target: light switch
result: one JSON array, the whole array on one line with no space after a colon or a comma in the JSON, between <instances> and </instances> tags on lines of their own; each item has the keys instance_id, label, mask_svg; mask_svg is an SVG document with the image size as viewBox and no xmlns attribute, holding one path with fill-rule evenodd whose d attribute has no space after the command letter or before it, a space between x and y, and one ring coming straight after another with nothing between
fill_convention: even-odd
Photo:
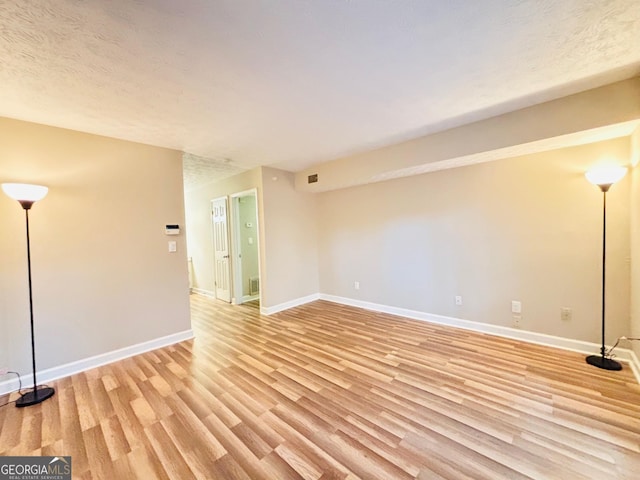
<instances>
[{"instance_id":1,"label":"light switch","mask_svg":"<svg viewBox=\"0 0 640 480\"><path fill-rule=\"evenodd\" d=\"M177 245L176 241L169 241L168 244L168 251L171 253L173 253L177 251Z\"/></svg>"}]
</instances>

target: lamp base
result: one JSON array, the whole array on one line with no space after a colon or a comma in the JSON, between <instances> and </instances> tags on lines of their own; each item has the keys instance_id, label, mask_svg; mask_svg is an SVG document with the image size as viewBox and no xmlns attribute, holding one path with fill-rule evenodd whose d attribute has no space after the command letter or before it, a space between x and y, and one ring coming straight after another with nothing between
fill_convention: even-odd
<instances>
[{"instance_id":1,"label":"lamp base","mask_svg":"<svg viewBox=\"0 0 640 480\"><path fill-rule=\"evenodd\" d=\"M622 370L622 365L618 362L614 360L597 355L592 355L587 357L586 358L586 362L589 364L605 370L617 371Z\"/></svg>"},{"instance_id":2,"label":"lamp base","mask_svg":"<svg viewBox=\"0 0 640 480\"><path fill-rule=\"evenodd\" d=\"M36 387L36 390L24 394L15 402L16 408L25 407L38 404L51 397L54 395L55 391L53 388L48 387L40 388Z\"/></svg>"}]
</instances>

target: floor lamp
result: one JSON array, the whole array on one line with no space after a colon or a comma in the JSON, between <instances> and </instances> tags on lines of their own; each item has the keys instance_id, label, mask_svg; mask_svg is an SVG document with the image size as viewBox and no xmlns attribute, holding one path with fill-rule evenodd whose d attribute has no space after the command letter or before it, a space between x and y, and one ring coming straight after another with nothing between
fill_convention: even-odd
<instances>
[{"instance_id":1,"label":"floor lamp","mask_svg":"<svg viewBox=\"0 0 640 480\"><path fill-rule=\"evenodd\" d=\"M622 370L622 364L608 357L605 346L605 282L606 260L606 195L611 186L623 178L627 171L627 167L617 166L611 166L609 167L598 167L588 171L585 175L588 181L595 185L599 186L603 194L603 229L602 252L602 295L601 306L602 304L601 335L602 339L600 355L591 355L586 358L586 362L591 365L607 370Z\"/></svg>"},{"instance_id":2,"label":"floor lamp","mask_svg":"<svg viewBox=\"0 0 640 480\"><path fill-rule=\"evenodd\" d=\"M3 191L10 197L18 201L25 211L26 225L27 252L29 298L32 354L33 382L33 390L22 395L16 402L16 407L24 407L38 404L54 395L55 391L53 388L45 387L38 387L36 377L35 343L32 292L31 260L30 249L29 222L29 211L34 203L44 198L48 192L48 188L44 186L13 183L2 184Z\"/></svg>"}]
</instances>

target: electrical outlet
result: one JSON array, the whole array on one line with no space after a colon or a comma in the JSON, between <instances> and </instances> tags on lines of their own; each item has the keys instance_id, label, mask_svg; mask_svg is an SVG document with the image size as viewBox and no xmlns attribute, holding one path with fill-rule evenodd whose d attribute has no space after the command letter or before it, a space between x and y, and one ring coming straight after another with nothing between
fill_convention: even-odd
<instances>
[{"instance_id":1,"label":"electrical outlet","mask_svg":"<svg viewBox=\"0 0 640 480\"><path fill-rule=\"evenodd\" d=\"M7 367L3 367L1 368L0 369L0 376L7 375L9 371L9 368Z\"/></svg>"},{"instance_id":2,"label":"electrical outlet","mask_svg":"<svg viewBox=\"0 0 640 480\"><path fill-rule=\"evenodd\" d=\"M455 296L455 305L459 306L463 305L463 301L462 296Z\"/></svg>"},{"instance_id":3,"label":"electrical outlet","mask_svg":"<svg viewBox=\"0 0 640 480\"><path fill-rule=\"evenodd\" d=\"M522 319L520 315L513 315L512 317L513 323L513 327L518 329L521 328L521 321Z\"/></svg>"},{"instance_id":4,"label":"electrical outlet","mask_svg":"<svg viewBox=\"0 0 640 480\"><path fill-rule=\"evenodd\" d=\"M522 303L519 301L515 301L515 300L511 302L511 312L515 314L520 314L522 311Z\"/></svg>"},{"instance_id":5,"label":"electrical outlet","mask_svg":"<svg viewBox=\"0 0 640 480\"><path fill-rule=\"evenodd\" d=\"M359 290L360 289L360 285L359 281L354 281L354 288L355 290Z\"/></svg>"},{"instance_id":6,"label":"electrical outlet","mask_svg":"<svg viewBox=\"0 0 640 480\"><path fill-rule=\"evenodd\" d=\"M568 307L562 307L561 310L561 320L564 321L570 321L572 318L572 309Z\"/></svg>"}]
</instances>

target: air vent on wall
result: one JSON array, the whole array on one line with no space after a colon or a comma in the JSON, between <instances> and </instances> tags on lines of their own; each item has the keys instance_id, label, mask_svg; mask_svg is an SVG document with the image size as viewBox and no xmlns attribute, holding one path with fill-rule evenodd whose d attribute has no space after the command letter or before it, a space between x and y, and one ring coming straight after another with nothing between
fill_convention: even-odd
<instances>
[{"instance_id":1,"label":"air vent on wall","mask_svg":"<svg viewBox=\"0 0 640 480\"><path fill-rule=\"evenodd\" d=\"M313 174L308 176L308 182L309 184L313 183L317 183L318 181L318 174Z\"/></svg>"},{"instance_id":2,"label":"air vent on wall","mask_svg":"<svg viewBox=\"0 0 640 480\"><path fill-rule=\"evenodd\" d=\"M249 280L249 294L253 296L253 295L257 295L259 292L259 277L250 277Z\"/></svg>"}]
</instances>

